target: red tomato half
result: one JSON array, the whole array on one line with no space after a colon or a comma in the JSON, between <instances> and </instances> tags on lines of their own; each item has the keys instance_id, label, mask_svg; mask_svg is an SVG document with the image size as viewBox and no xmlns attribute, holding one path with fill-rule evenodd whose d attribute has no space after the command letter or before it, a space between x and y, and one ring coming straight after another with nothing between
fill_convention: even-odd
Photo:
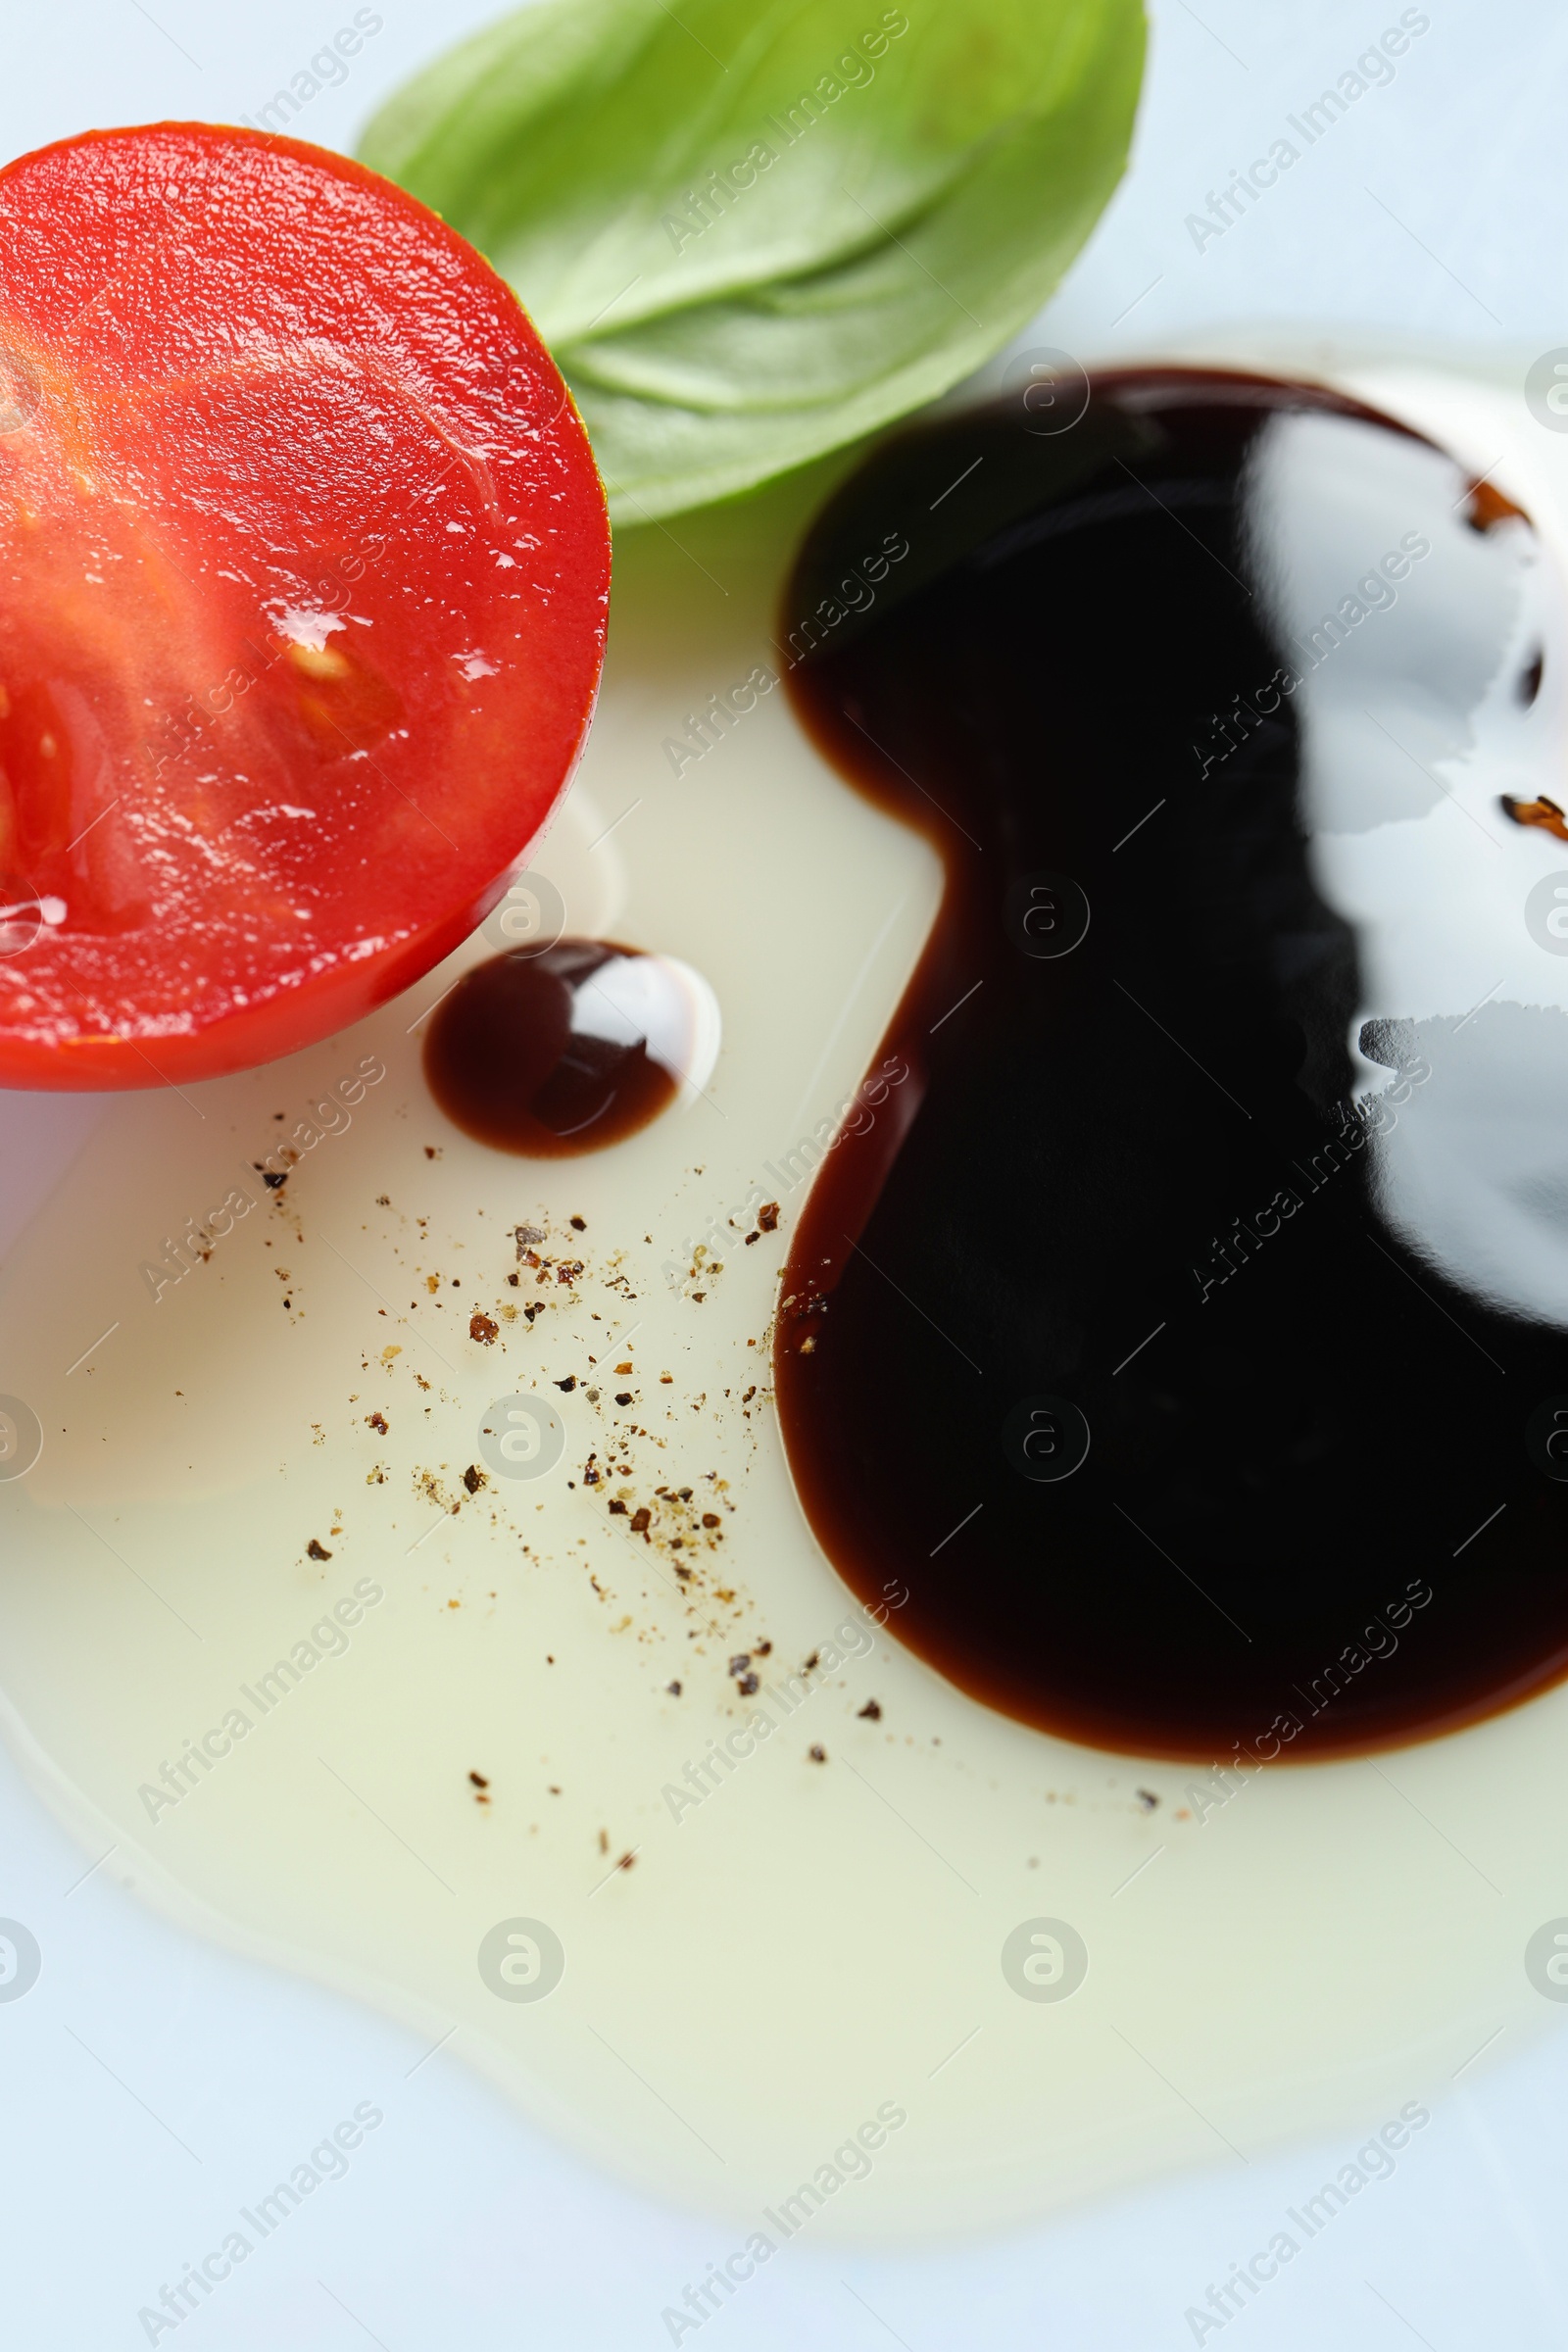
<instances>
[{"instance_id":1,"label":"red tomato half","mask_svg":"<svg viewBox=\"0 0 1568 2352\"><path fill-rule=\"evenodd\" d=\"M507 285L433 214L350 160L284 138L179 123L91 135L39 151L0 172L0 1086L119 1089L212 1075L270 1059L336 1029L414 981L480 920L561 796L587 727L601 664L610 564L606 506L586 437L561 378Z\"/></svg>"}]
</instances>

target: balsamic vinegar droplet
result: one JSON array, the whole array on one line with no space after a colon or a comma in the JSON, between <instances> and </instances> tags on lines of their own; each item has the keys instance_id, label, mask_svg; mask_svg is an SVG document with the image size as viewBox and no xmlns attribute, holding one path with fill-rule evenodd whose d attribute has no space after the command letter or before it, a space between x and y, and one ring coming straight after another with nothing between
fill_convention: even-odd
<instances>
[{"instance_id":1,"label":"balsamic vinegar droplet","mask_svg":"<svg viewBox=\"0 0 1568 2352\"><path fill-rule=\"evenodd\" d=\"M538 1157L570 1155L605 1148L646 1126L674 1101L684 1079L703 1083L717 1012L704 982L675 960L609 943L566 938L538 953L521 949L493 958L468 971L439 1006L429 1028L424 1056L427 1081L441 1108L463 1131L493 1148Z\"/></svg>"}]
</instances>

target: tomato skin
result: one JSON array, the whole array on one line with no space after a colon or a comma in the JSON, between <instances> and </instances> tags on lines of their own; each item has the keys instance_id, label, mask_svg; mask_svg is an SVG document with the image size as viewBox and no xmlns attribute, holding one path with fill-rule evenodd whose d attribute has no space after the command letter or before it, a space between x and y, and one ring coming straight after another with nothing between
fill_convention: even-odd
<instances>
[{"instance_id":1,"label":"tomato skin","mask_svg":"<svg viewBox=\"0 0 1568 2352\"><path fill-rule=\"evenodd\" d=\"M209 1077L274 1058L340 1028L412 984L480 921L560 803L589 724L603 654L611 552L603 490L568 392L509 288L474 251L407 194L346 158L267 133L167 123L60 142L0 171L0 1087L111 1089Z\"/></svg>"}]
</instances>

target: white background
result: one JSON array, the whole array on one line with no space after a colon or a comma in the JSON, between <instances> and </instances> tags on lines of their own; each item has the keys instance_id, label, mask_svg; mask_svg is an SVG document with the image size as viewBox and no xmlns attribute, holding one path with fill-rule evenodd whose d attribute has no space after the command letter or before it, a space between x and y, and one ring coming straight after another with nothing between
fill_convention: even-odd
<instances>
[{"instance_id":1,"label":"white background","mask_svg":"<svg viewBox=\"0 0 1568 2352\"><path fill-rule=\"evenodd\" d=\"M384 2346L384 2352L594 2352L668 2342L659 2312L734 2244L732 2230L636 2198L564 2157L444 2051L434 2055L370 2013L186 1939L95 1875L0 1756L0 1913L25 1921L44 1947L45 1973L25 2000L0 2006L0 2322L22 2352L108 2352L147 2341L135 2314L360 2101L385 2112L343 2180L322 2189L183 2326L186 2349ZM1370 91L1247 217L1199 252L1185 221L1400 15L1396 0L1159 0L1135 166L1096 237L1032 339L1092 354L1276 318L1528 357L1568 340L1568 18L1549 0L1437 0L1391 86ZM1075 2213L1026 2237L895 2257L790 2245L701 2331L705 2352L1039 2345L1090 2352L1191 2344L1185 2314L1352 2152L1363 2132ZM1561 2034L1511 2060L1503 2043L1451 2083L1419 2084L1434 2114L1390 2180L1371 2186L1224 2330L1229 2350L1542 2347L1568 2342L1568 2232L1562 2228L1568 2040ZM354 15L347 1L57 0L9 24L0 98L0 155L103 123L253 114ZM382 0L383 30L291 126L297 135L347 148L381 94L492 10L471 0L424 10ZM0 1245L25 1203L37 1108L0 1100ZM87 1106L54 1103L41 1125L66 1132Z\"/></svg>"}]
</instances>

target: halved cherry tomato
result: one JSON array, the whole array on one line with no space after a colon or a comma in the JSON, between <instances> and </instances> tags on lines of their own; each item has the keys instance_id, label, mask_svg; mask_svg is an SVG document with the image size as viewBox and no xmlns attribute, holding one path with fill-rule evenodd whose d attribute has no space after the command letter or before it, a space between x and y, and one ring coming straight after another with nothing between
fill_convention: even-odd
<instances>
[{"instance_id":1,"label":"halved cherry tomato","mask_svg":"<svg viewBox=\"0 0 1568 2352\"><path fill-rule=\"evenodd\" d=\"M172 124L82 136L22 159L0 173L0 1085L40 1088L144 1087L261 1063L330 1032L411 983L481 920L562 794L588 725L602 659L610 560L605 502L584 432L560 376L507 285L431 212L349 160L291 140L200 125Z\"/></svg>"}]
</instances>

